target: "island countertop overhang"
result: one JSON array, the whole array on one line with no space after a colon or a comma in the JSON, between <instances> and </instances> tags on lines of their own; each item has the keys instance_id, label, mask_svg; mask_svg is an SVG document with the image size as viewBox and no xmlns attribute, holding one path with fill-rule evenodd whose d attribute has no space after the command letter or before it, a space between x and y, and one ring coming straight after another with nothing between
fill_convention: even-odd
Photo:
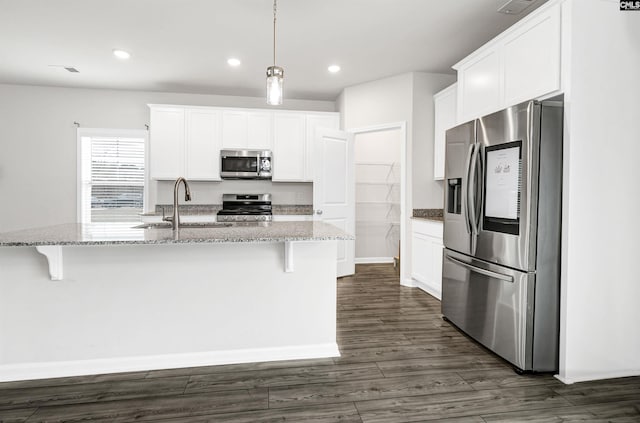
<instances>
[{"instance_id":1,"label":"island countertop overhang","mask_svg":"<svg viewBox=\"0 0 640 423\"><path fill-rule=\"evenodd\" d=\"M353 236L330 224L319 221L294 221L290 222L272 222L267 225L233 226L214 228L180 228L179 230L151 228L147 229L134 228L135 224L109 223L100 223L84 224L72 223L0 233L0 247L111 245L193 244L204 243L263 243L286 242L354 240Z\"/></svg>"}]
</instances>

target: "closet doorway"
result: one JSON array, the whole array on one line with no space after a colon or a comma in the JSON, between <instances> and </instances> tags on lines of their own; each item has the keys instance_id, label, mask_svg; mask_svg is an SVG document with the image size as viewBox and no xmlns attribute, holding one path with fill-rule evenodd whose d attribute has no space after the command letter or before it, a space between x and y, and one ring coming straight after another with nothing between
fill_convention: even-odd
<instances>
[{"instance_id":1,"label":"closet doorway","mask_svg":"<svg viewBox=\"0 0 640 423\"><path fill-rule=\"evenodd\" d=\"M405 168L406 132L405 123L394 123L350 130L354 133L355 191L356 208L355 213L355 263L393 263L395 258L402 257L405 222L405 187L406 183Z\"/></svg>"}]
</instances>

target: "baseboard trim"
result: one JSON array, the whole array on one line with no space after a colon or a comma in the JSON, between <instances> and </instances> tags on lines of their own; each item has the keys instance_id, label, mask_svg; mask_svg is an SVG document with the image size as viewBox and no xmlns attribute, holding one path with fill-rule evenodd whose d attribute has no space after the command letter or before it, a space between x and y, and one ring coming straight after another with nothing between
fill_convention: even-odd
<instances>
[{"instance_id":1,"label":"baseboard trim","mask_svg":"<svg viewBox=\"0 0 640 423\"><path fill-rule=\"evenodd\" d=\"M393 257L364 257L360 258L355 258L355 263L358 264L380 264L393 263L394 261Z\"/></svg>"},{"instance_id":2,"label":"baseboard trim","mask_svg":"<svg viewBox=\"0 0 640 423\"><path fill-rule=\"evenodd\" d=\"M403 286L408 287L415 287L415 280L411 278L401 278L400 284Z\"/></svg>"},{"instance_id":3,"label":"baseboard trim","mask_svg":"<svg viewBox=\"0 0 640 423\"><path fill-rule=\"evenodd\" d=\"M578 377L570 377L562 376L558 374L553 376L565 384L571 384L581 382L600 380L607 379L612 379L626 377L631 377L640 376L640 369L636 369L631 371L623 371L611 372L588 374L581 375Z\"/></svg>"},{"instance_id":4,"label":"baseboard trim","mask_svg":"<svg viewBox=\"0 0 640 423\"><path fill-rule=\"evenodd\" d=\"M259 362L337 357L341 356L336 342L314 345L217 351L179 354L85 360L11 364L0 365L0 382L75 376L178 368Z\"/></svg>"},{"instance_id":5,"label":"baseboard trim","mask_svg":"<svg viewBox=\"0 0 640 423\"><path fill-rule=\"evenodd\" d=\"M413 286L417 287L432 296L438 299L439 300L441 300L441 289L431 284L419 280L413 279Z\"/></svg>"}]
</instances>

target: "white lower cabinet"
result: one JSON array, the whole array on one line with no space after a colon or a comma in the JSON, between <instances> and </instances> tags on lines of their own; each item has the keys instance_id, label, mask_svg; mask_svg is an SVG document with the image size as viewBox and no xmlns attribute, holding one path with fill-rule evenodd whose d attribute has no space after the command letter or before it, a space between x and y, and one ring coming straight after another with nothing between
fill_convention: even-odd
<instances>
[{"instance_id":1,"label":"white lower cabinet","mask_svg":"<svg viewBox=\"0 0 640 423\"><path fill-rule=\"evenodd\" d=\"M435 297L441 300L442 272L443 236L443 223L441 222L415 218L410 220L412 225L411 275L417 286L424 290Z\"/></svg>"}]
</instances>

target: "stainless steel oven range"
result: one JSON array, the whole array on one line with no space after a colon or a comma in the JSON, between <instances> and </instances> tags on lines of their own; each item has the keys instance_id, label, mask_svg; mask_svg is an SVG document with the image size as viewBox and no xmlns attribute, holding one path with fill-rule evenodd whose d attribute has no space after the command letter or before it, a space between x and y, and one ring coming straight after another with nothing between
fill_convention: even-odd
<instances>
[{"instance_id":1,"label":"stainless steel oven range","mask_svg":"<svg viewBox=\"0 0 640 423\"><path fill-rule=\"evenodd\" d=\"M272 211L271 194L223 194L223 201L222 208L217 214L217 222L272 222Z\"/></svg>"}]
</instances>

